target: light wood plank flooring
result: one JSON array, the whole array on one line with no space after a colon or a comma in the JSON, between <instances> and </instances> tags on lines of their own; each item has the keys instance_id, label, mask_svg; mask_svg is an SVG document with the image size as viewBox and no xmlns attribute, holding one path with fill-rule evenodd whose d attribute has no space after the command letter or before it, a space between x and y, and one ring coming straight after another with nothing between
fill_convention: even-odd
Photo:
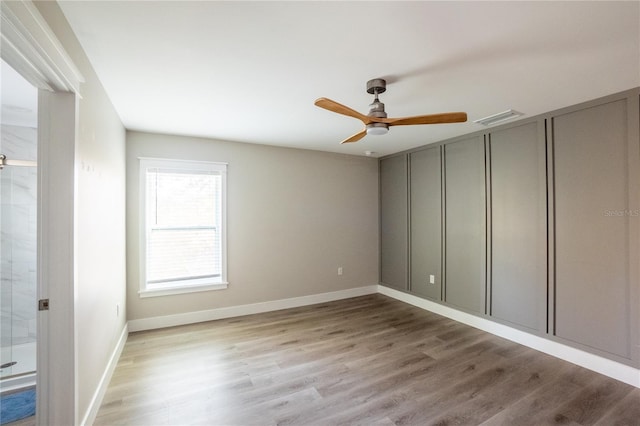
<instances>
[{"instance_id":1,"label":"light wood plank flooring","mask_svg":"<svg viewBox=\"0 0 640 426\"><path fill-rule=\"evenodd\" d=\"M470 327L380 295L372 295L312 306L140 333L130 335L98 414L95 425L498 425L640 425L640 389L636 388Z\"/></svg>"}]
</instances>

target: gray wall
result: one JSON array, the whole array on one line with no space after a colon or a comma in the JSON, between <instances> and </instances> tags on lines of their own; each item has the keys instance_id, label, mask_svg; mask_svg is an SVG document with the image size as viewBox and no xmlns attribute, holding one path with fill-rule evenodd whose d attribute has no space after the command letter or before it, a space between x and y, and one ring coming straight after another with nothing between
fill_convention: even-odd
<instances>
[{"instance_id":1,"label":"gray wall","mask_svg":"<svg viewBox=\"0 0 640 426\"><path fill-rule=\"evenodd\" d=\"M637 168L637 156L628 151L627 99L561 115L553 119L553 130L555 193L555 251L556 255L555 282L556 306L555 335L624 357L631 355L629 336L631 301L630 261L637 266L638 258L630 258L629 239L633 234L633 224L639 220L637 206L630 205L630 191L637 191L638 182L630 179L630 168ZM636 162L627 161L636 156Z\"/></svg>"},{"instance_id":2,"label":"gray wall","mask_svg":"<svg viewBox=\"0 0 640 426\"><path fill-rule=\"evenodd\" d=\"M36 6L85 78L81 88L78 122L79 132L76 145L76 192L75 197L76 215L75 222L76 230L75 253L76 283L75 314L77 361L77 413L83 418L125 325L126 319L123 313L126 307L125 278L125 130L91 65L56 2L36 2ZM116 305L120 305L120 315L116 315Z\"/></svg>"},{"instance_id":3,"label":"gray wall","mask_svg":"<svg viewBox=\"0 0 640 426\"><path fill-rule=\"evenodd\" d=\"M544 127L539 121L525 124L491 132L489 139L490 171L490 227L491 231L490 260L490 314L494 317L537 331L546 331L546 233L547 229L546 188L546 165Z\"/></svg>"},{"instance_id":4,"label":"gray wall","mask_svg":"<svg viewBox=\"0 0 640 426\"><path fill-rule=\"evenodd\" d=\"M440 143L440 147L426 147L381 159L380 169L397 175L384 177L385 183L410 181L408 204L412 217L398 235L401 240L409 227L411 270L417 271L407 292L438 301L436 285L431 289L424 282L427 243L432 253L437 253L437 232L425 226L425 217L437 225L438 215L428 211L429 203L424 194L429 192L435 212L441 200L437 191L439 175L430 171L436 163L412 161L409 169L389 167L407 158L418 159L439 148L443 154L444 215L441 226L444 231L444 298L440 303L634 366L640 365L640 191L640 88L625 92ZM399 197L391 207L382 197L382 213L403 202ZM383 254L382 262L408 263L397 256L385 259ZM381 194L388 190L381 184ZM388 284L381 274L381 284Z\"/></svg>"},{"instance_id":5,"label":"gray wall","mask_svg":"<svg viewBox=\"0 0 640 426\"><path fill-rule=\"evenodd\" d=\"M136 132L127 132L127 253L128 319L133 320L310 295L376 284L378 280L378 215L377 160L370 158L196 138ZM172 158L228 162L228 289L180 295L145 298L139 298L139 240L138 157ZM340 265L344 270L342 277L336 274Z\"/></svg>"},{"instance_id":6,"label":"gray wall","mask_svg":"<svg viewBox=\"0 0 640 426\"><path fill-rule=\"evenodd\" d=\"M483 137L471 137L444 146L445 163L445 272L444 301L458 307L480 313L485 313L485 268L486 264L485 203L485 162L484 141Z\"/></svg>"},{"instance_id":7,"label":"gray wall","mask_svg":"<svg viewBox=\"0 0 640 426\"><path fill-rule=\"evenodd\" d=\"M408 245L407 186L407 156L401 155L380 163L379 171L380 203L380 281L386 285L406 290L408 284L407 265Z\"/></svg>"},{"instance_id":8,"label":"gray wall","mask_svg":"<svg viewBox=\"0 0 640 426\"><path fill-rule=\"evenodd\" d=\"M442 186L441 147L438 146L412 153L410 157L410 224L411 234L410 239L411 247L410 251L411 261L410 287L412 292L434 300L442 300Z\"/></svg>"}]
</instances>

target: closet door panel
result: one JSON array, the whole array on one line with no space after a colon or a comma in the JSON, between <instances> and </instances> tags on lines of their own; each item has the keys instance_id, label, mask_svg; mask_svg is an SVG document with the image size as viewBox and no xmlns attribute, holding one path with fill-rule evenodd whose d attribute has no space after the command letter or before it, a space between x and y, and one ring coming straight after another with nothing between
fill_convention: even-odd
<instances>
[{"instance_id":1,"label":"closet door panel","mask_svg":"<svg viewBox=\"0 0 640 426\"><path fill-rule=\"evenodd\" d=\"M442 187L440 146L415 152L410 155L410 212L411 234L411 292L424 297L435 300L441 300L441 262L442 210L441 195Z\"/></svg>"},{"instance_id":2,"label":"closet door panel","mask_svg":"<svg viewBox=\"0 0 640 426\"><path fill-rule=\"evenodd\" d=\"M407 264L408 248L407 163L407 155L402 155L380 160L380 276L381 284L399 289L408 290L408 283Z\"/></svg>"},{"instance_id":3,"label":"closet door panel","mask_svg":"<svg viewBox=\"0 0 640 426\"><path fill-rule=\"evenodd\" d=\"M445 298L446 302L461 308L478 313L485 313L486 287L486 246L485 165L484 142L482 137L475 137L445 145Z\"/></svg>"}]
</instances>

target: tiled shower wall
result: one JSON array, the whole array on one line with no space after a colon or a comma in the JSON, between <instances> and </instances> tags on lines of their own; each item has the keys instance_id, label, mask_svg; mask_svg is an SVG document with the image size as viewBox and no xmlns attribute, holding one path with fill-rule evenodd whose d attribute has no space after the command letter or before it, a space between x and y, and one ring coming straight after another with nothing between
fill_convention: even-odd
<instances>
[{"instance_id":1,"label":"tiled shower wall","mask_svg":"<svg viewBox=\"0 0 640 426\"><path fill-rule=\"evenodd\" d=\"M0 230L1 234L0 255L0 266L1 290L0 296L1 320L0 343L3 348L36 341L36 267L37 207L37 167L25 167L7 166L0 173ZM37 161L37 129L1 124L1 132L0 153L5 154L8 159Z\"/></svg>"}]
</instances>

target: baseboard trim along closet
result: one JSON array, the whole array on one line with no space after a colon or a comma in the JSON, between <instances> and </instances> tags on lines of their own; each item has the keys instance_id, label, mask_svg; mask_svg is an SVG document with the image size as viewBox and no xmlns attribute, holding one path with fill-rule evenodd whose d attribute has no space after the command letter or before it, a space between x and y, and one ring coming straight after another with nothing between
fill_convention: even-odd
<instances>
[{"instance_id":1,"label":"baseboard trim along closet","mask_svg":"<svg viewBox=\"0 0 640 426\"><path fill-rule=\"evenodd\" d=\"M92 425L94 422L107 390L116 366L124 348L129 333L128 324L125 324L117 343L112 353L106 368L100 380L97 388L84 415L80 424L81 426Z\"/></svg>"},{"instance_id":2,"label":"baseboard trim along closet","mask_svg":"<svg viewBox=\"0 0 640 426\"><path fill-rule=\"evenodd\" d=\"M531 348L607 376L636 387L640 388L640 370L608 359L537 336L482 318L399 291L383 286L378 286L379 293L423 309L446 317Z\"/></svg>"},{"instance_id":3,"label":"baseboard trim along closet","mask_svg":"<svg viewBox=\"0 0 640 426\"><path fill-rule=\"evenodd\" d=\"M304 306L378 293L378 284L355 288L306 296L235 306L178 314L132 320L128 322L130 332L141 331L189 324L214 320L261 313Z\"/></svg>"}]
</instances>

